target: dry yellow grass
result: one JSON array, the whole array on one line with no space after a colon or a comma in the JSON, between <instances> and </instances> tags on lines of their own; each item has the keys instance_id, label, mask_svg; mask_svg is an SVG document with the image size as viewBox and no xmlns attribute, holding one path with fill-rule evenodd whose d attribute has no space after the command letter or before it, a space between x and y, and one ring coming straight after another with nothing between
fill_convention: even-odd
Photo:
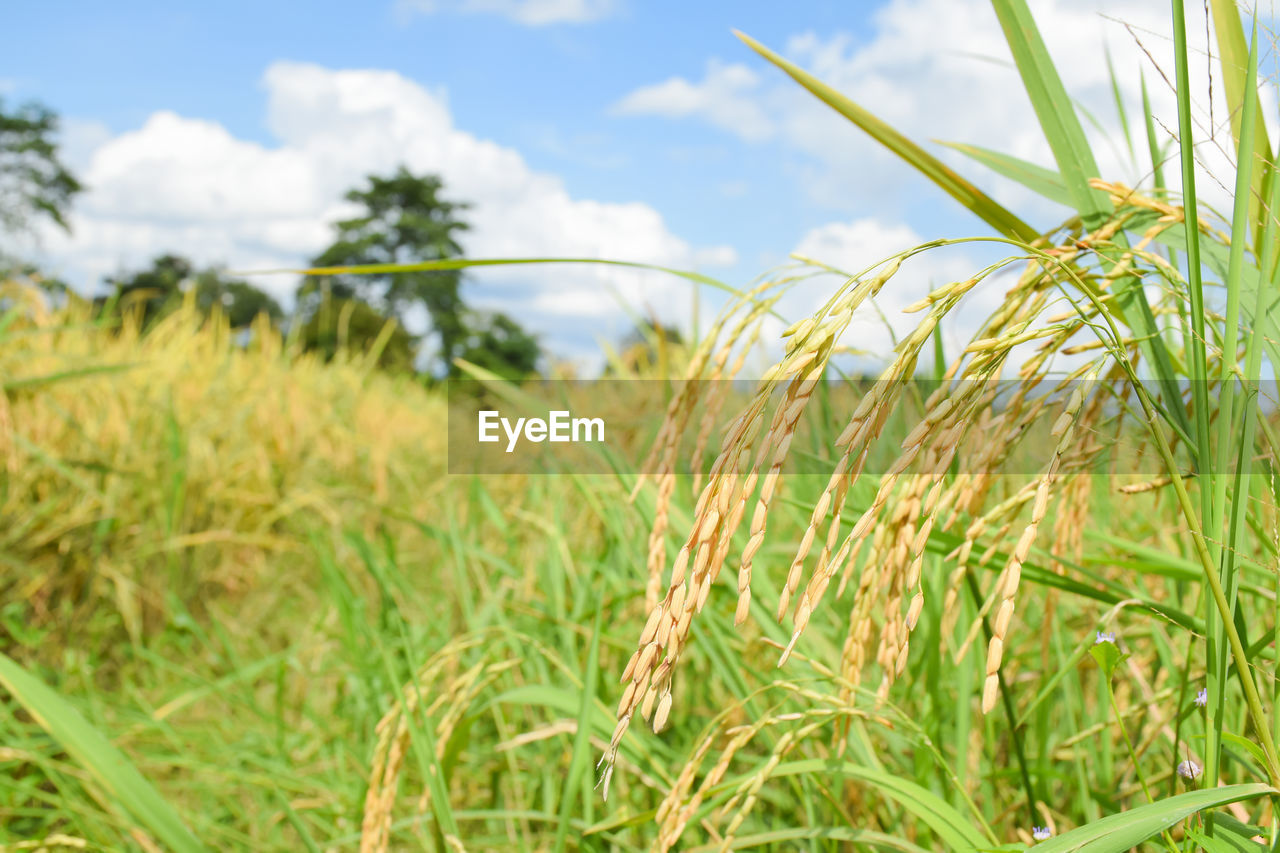
<instances>
[{"instance_id":1,"label":"dry yellow grass","mask_svg":"<svg viewBox=\"0 0 1280 853\"><path fill-rule=\"evenodd\" d=\"M0 402L0 454L8 478L0 508L9 522L0 538L7 564L0 575L9 594L29 601L35 623L73 623L71 611L88 613L104 601L117 610L135 640L165 617L165 595L176 594L192 606L212 596L238 595L268 577L285 594L304 553L298 552L300 522L320 520L335 531L368 528L380 517L377 508L393 504L408 514L431 505L434 496L413 486L444 470L443 401L354 359L328 364L287 348L276 331L260 326L243 343L217 318L205 322L190 306L165 318L144 336L132 318L117 329L95 323L82 302L51 312L35 292L11 285L5 293L24 310L0 335L0 372L7 390Z\"/></svg>"}]
</instances>

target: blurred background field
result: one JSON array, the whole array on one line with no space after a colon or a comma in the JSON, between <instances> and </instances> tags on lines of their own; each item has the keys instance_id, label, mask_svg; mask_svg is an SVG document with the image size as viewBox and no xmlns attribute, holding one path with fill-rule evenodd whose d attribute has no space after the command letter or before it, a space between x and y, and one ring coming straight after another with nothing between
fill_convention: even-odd
<instances>
[{"instance_id":1,"label":"blurred background field","mask_svg":"<svg viewBox=\"0 0 1280 853\"><path fill-rule=\"evenodd\" d=\"M644 821L678 766L679 746L650 737L624 750L627 771L607 806L599 801L592 771L565 782L578 720L589 720L593 756L612 731L612 677L626 657L627 633L607 629L643 621L642 553L647 521L627 500L623 484L598 477L446 477L443 392L374 368L374 358L343 355L328 363L291 346L264 323L243 343L221 318L179 308L142 334L134 317L119 325L95 319L81 302L51 311L39 293L13 284L7 291L0 356L8 399L4 415L4 652L58 691L126 754L211 849L349 849L358 846L379 722L418 670L430 717L442 732L437 745L453 820L471 848L543 846L565 820L575 840L591 826L598 835L574 845L602 848L646 835ZM6 705L0 805L7 842L67 836L98 848L155 848L134 815L23 710ZM423 792L421 766L410 759L394 807L393 849L432 844L433 811L413 808ZM742 643L725 623L715 643L723 674L698 680L697 695L706 713L759 684L726 661ZM592 681L589 712L582 709L583 679Z\"/></svg>"},{"instance_id":2,"label":"blurred background field","mask_svg":"<svg viewBox=\"0 0 1280 853\"><path fill-rule=\"evenodd\" d=\"M612 732L616 681L644 615L644 562L653 495L627 502L627 477L445 477L442 392L373 368L374 358L343 355L328 363L293 346L263 324L247 340L188 304L140 335L135 320L104 324L78 303L50 311L37 293L14 286L7 291L0 356L7 385L3 651L58 692L131 760L196 836L211 849L358 849L364 823L388 812L386 842L392 850L440 846L451 827L470 849L552 849L560 832L571 849L645 849L652 839L654 812L713 722L769 721L784 730L789 716L839 708L837 682L824 663L838 657L844 626L835 609L816 615L803 651L779 677L775 656L790 634L771 618L771 573L761 578L756 620L735 631L727 588L696 631L678 713L662 736L636 731L624 741L610 799L601 801L594 767ZM995 823L1019 784L1010 755L988 770L977 755L1011 748L1001 721L966 712L982 673L974 661L953 668L941 655L935 626L920 626L922 654L910 664L921 688L901 693L873 719L855 719L843 759L873 772L914 777L961 809L972 795ZM6 840L86 841L91 849L163 849L122 799L22 709L10 703L4 716L0 808ZM931 849L929 830L863 778L810 773L776 779L738 837L745 844L820 848L886 842L888 829ZM1077 738L1048 739L1035 750L1043 772L1062 759L1099 781L1076 791L1086 812L1126 793L1104 790L1108 772L1122 775L1093 672L1066 673L1070 702L1041 704L1037 716L1069 719ZM1057 630L1011 654L1013 660L1069 657L1072 632L1087 641L1098 614L1126 598L1124 586L1102 581L1059 612ZM782 544L765 547L766 560L786 559L822 481L798 478L772 521ZM1107 534L1157 542L1171 534L1130 511ZM405 695L423 709L397 752L387 746ZM747 779L782 734L766 726L761 742L739 755ZM1180 671L1157 666L1157 681L1127 688L1172 697ZM674 528L691 519L690 479L683 476L670 511ZM1160 657L1180 654L1158 624L1145 628ZM811 758L836 756L825 728L805 748ZM946 580L940 552L928 563L936 584ZM434 764L443 779L439 790L425 783ZM1161 499L1139 494L1127 506ZM929 758L930 742L949 758Z\"/></svg>"}]
</instances>

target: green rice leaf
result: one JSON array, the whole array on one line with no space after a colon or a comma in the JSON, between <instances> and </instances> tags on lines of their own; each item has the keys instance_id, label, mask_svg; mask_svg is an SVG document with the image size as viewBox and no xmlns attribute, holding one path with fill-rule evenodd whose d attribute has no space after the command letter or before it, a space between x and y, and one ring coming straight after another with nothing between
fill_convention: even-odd
<instances>
[{"instance_id":1,"label":"green rice leaf","mask_svg":"<svg viewBox=\"0 0 1280 853\"><path fill-rule=\"evenodd\" d=\"M1013 156L975 145L944 141L940 143L969 157L999 174L1016 182L1049 200L1068 206L1072 205L1072 199L1059 173Z\"/></svg>"},{"instance_id":2,"label":"green rice leaf","mask_svg":"<svg viewBox=\"0 0 1280 853\"><path fill-rule=\"evenodd\" d=\"M925 849L911 842L886 833L840 826L793 827L744 836L735 837L729 846L730 850L745 850L770 845L808 840L842 841L855 845L850 849L876 849L899 850L905 853L922 853ZM709 853L722 850L721 844L693 848L691 853Z\"/></svg>"},{"instance_id":3,"label":"green rice leaf","mask_svg":"<svg viewBox=\"0 0 1280 853\"><path fill-rule=\"evenodd\" d=\"M948 850L959 851L972 851L988 849L993 843L976 830L971 822L942 798L921 786L898 775L873 769L847 761L832 761L820 759L810 759L781 763L769 773L771 778L795 775L810 775L841 776L873 785L879 794L896 802L914 815L935 832Z\"/></svg>"},{"instance_id":4,"label":"green rice leaf","mask_svg":"<svg viewBox=\"0 0 1280 853\"><path fill-rule=\"evenodd\" d=\"M0 653L0 683L55 741L78 763L85 768L99 786L145 829L173 851L201 851L205 849L172 808L122 753L69 703L56 692L4 654Z\"/></svg>"},{"instance_id":5,"label":"green rice leaf","mask_svg":"<svg viewBox=\"0 0 1280 853\"><path fill-rule=\"evenodd\" d=\"M1099 176L1099 169L1072 103L1050 57L1025 0L993 0L992 4L1003 29L1026 90L1057 163L1066 188L1076 209L1088 224L1092 218L1100 220L1111 212L1111 206L1104 193L1089 187L1088 180Z\"/></svg>"},{"instance_id":6,"label":"green rice leaf","mask_svg":"<svg viewBox=\"0 0 1280 853\"><path fill-rule=\"evenodd\" d=\"M1256 113L1261 111L1256 84L1249 84L1248 79L1251 72L1256 75L1256 63L1250 59L1250 45L1246 42L1243 23L1236 3L1232 0L1209 0L1219 52L1223 86L1225 91L1234 142L1238 148L1251 152L1254 164L1271 164L1270 144L1265 123L1255 122L1251 134L1243 127L1246 105ZM1269 168L1256 168L1251 175L1249 198L1249 222L1254 229L1259 226L1266 185L1273 170ZM1248 147L1240 144L1242 133L1247 133L1252 141ZM1238 168L1245 164L1242 158L1237 164Z\"/></svg>"},{"instance_id":7,"label":"green rice leaf","mask_svg":"<svg viewBox=\"0 0 1280 853\"><path fill-rule=\"evenodd\" d=\"M597 258L573 257L539 257L535 258L514 258L492 259L457 258L401 264L376 264L349 266L269 269L236 271L227 274L242 276L289 273L303 275L381 274L391 272L408 272L454 270L476 267L497 266L515 266L553 264L596 264L664 272L700 284L704 284L729 293L739 292L725 283L706 275L653 264Z\"/></svg>"},{"instance_id":8,"label":"green rice leaf","mask_svg":"<svg viewBox=\"0 0 1280 853\"><path fill-rule=\"evenodd\" d=\"M586 665L583 691L578 713L578 723L573 745L570 767L561 796L559 818L553 848L558 853L564 850L577 793L583 777L591 763L592 748L590 742L592 714L592 701L595 696L599 673L599 646L602 612L597 610Z\"/></svg>"},{"instance_id":9,"label":"green rice leaf","mask_svg":"<svg viewBox=\"0 0 1280 853\"><path fill-rule=\"evenodd\" d=\"M1193 815L1204 810L1236 802L1258 798L1276 792L1270 785L1251 783L1188 792L1105 817L1036 845L1035 853L1066 853L1071 850L1086 853L1122 853Z\"/></svg>"},{"instance_id":10,"label":"green rice leaf","mask_svg":"<svg viewBox=\"0 0 1280 853\"><path fill-rule=\"evenodd\" d=\"M764 58L786 73L815 96L866 132L874 139L896 154L1000 233L1012 239L1029 242L1037 237L1036 230L898 131L841 93L743 33L735 31L735 35Z\"/></svg>"}]
</instances>

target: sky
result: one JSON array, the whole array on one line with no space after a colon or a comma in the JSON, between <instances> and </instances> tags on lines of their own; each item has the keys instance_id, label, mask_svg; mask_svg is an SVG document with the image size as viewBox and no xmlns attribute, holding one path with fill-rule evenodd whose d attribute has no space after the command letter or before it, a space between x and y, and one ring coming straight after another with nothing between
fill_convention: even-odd
<instances>
[{"instance_id":1,"label":"sky","mask_svg":"<svg viewBox=\"0 0 1280 853\"><path fill-rule=\"evenodd\" d=\"M1052 161L990 5L978 0L819 0L679 3L668 0L279 0L97 4L49 0L8 9L0 94L8 103L37 99L61 114L63 155L89 189L76 202L70 235L45 230L27 250L79 289L93 293L108 277L169 251L238 271L298 267L329 244L331 222L349 212L342 193L401 164L442 176L447 197L469 203L464 248L471 257L590 256L697 270L739 288L799 252L851 272L930 238L988 235L986 226L757 56L732 34L739 29L807 68L927 147L1034 224L1050 229L1067 214L934 141L976 143L1050 166ZM1140 105L1139 74L1148 79L1164 139L1176 124L1172 94L1160 73L1172 76L1168 12L1154 0L1030 2L1069 90L1085 112L1104 175L1134 183L1150 172L1143 138L1129 157L1106 67L1109 52L1126 110ZM599 267L560 265L489 270L469 275L463 295L477 308L507 311L537 333L553 356L587 364L643 315L688 324L693 297L690 284L672 276ZM910 325L897 309L990 261L992 249L969 246L926 254L910 262L880 300L895 329ZM1227 163L1225 113L1196 114L1204 169L1211 174ZM839 281L818 279L798 288L780 308L796 320L824 302ZM1210 93L1203 12L1191 8L1193 90ZM298 281L294 275L254 276L253 281L288 304ZM872 318L854 332L863 347L888 346L888 333ZM975 315L999 298L998 281L973 297ZM963 315L947 333L959 341L967 332ZM1210 185L1210 202L1227 198ZM703 312L718 298L706 291Z\"/></svg>"}]
</instances>

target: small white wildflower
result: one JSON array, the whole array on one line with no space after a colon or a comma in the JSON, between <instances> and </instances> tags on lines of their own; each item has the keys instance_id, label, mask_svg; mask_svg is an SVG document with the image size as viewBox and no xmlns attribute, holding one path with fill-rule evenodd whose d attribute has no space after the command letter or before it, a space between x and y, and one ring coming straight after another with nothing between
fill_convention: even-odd
<instances>
[{"instance_id":1,"label":"small white wildflower","mask_svg":"<svg viewBox=\"0 0 1280 853\"><path fill-rule=\"evenodd\" d=\"M1203 772L1201 766L1195 761L1191 759L1187 759L1178 764L1176 770L1177 774L1187 780L1191 781L1197 779Z\"/></svg>"},{"instance_id":2,"label":"small white wildflower","mask_svg":"<svg viewBox=\"0 0 1280 853\"><path fill-rule=\"evenodd\" d=\"M1116 640L1114 632L1097 631L1096 634L1095 645L1100 644L1105 642L1114 644Z\"/></svg>"},{"instance_id":3,"label":"small white wildflower","mask_svg":"<svg viewBox=\"0 0 1280 853\"><path fill-rule=\"evenodd\" d=\"M1052 833L1048 827L1040 826L1034 826L1032 832L1033 840L1040 841L1048 840L1052 835Z\"/></svg>"},{"instance_id":4,"label":"small white wildflower","mask_svg":"<svg viewBox=\"0 0 1280 853\"><path fill-rule=\"evenodd\" d=\"M1195 705L1199 707L1206 707L1208 699L1207 688L1201 688L1197 693L1194 699Z\"/></svg>"}]
</instances>

